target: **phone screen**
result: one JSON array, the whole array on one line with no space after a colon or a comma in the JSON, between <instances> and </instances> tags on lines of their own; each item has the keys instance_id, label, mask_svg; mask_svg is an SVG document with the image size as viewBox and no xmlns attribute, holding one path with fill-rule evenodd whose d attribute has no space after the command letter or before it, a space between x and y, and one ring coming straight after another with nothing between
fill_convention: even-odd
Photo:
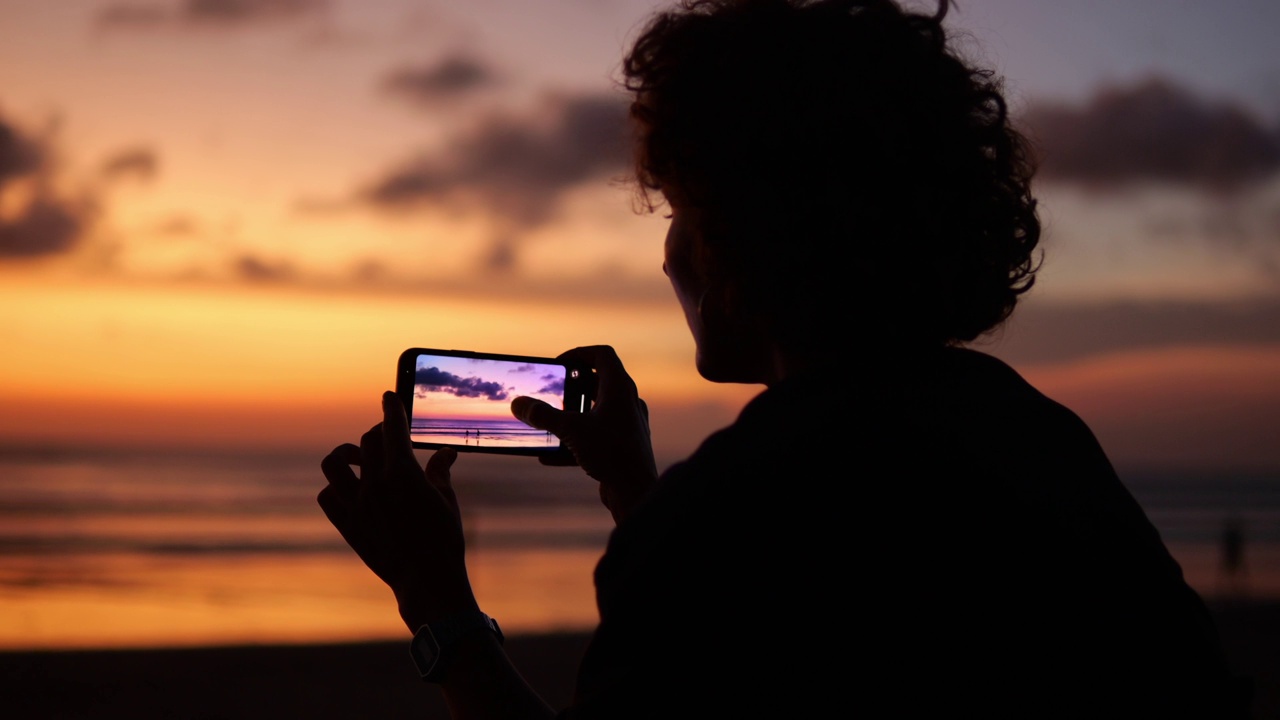
<instances>
[{"instance_id":1,"label":"phone screen","mask_svg":"<svg viewBox=\"0 0 1280 720\"><path fill-rule=\"evenodd\" d=\"M516 396L534 397L560 409L585 412L588 401L584 388L583 369L547 358L447 350L410 349L401 356L397 384L398 394L405 403L409 418L411 439L416 447L454 447L462 451L532 454L554 453L561 450L561 440L551 433L531 427L513 417L509 405Z\"/></svg>"}]
</instances>

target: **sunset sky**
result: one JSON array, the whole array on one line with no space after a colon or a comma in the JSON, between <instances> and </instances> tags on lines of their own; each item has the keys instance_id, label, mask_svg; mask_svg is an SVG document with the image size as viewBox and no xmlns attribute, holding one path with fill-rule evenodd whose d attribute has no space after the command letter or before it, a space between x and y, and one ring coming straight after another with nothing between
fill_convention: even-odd
<instances>
[{"instance_id":1,"label":"sunset sky","mask_svg":"<svg viewBox=\"0 0 1280 720\"><path fill-rule=\"evenodd\" d=\"M421 354L417 355L412 418L489 418L513 421L510 404L516 396L530 396L559 407L563 399L565 372L562 366Z\"/></svg>"},{"instance_id":2,"label":"sunset sky","mask_svg":"<svg viewBox=\"0 0 1280 720\"><path fill-rule=\"evenodd\" d=\"M658 453L668 459L687 452L761 388L711 385L696 376L689 332L661 269L664 219L634 212L623 143L625 100L615 84L618 60L655 2L625 0L0 0L0 444L328 448L357 438L377 418L379 392L393 387L396 357L411 346L550 356L579 344L613 344L650 404ZM1044 157L1037 189L1046 229L1044 267L1034 290L1006 328L978 346L1010 363L1042 390L1080 413L1121 467L1280 468L1280 58L1275 49L1280 5L1273 0L1167 1L961 0L948 19L964 49L1005 76L1012 105Z\"/></svg>"}]
</instances>

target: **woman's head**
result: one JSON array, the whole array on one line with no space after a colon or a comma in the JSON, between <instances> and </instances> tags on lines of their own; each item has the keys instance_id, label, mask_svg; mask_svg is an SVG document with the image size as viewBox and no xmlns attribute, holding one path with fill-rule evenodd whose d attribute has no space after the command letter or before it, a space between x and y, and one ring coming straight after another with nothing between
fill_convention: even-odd
<instances>
[{"instance_id":1,"label":"woman's head","mask_svg":"<svg viewBox=\"0 0 1280 720\"><path fill-rule=\"evenodd\" d=\"M948 44L941 25L945 1L936 17L905 12L890 0L685 0L673 10L654 16L623 62L639 137L636 170L642 198L652 210L665 198L675 207L698 210L698 241L691 258L707 287L724 292L738 321L748 317L788 351L810 353L851 332L866 339L932 346L971 340L1003 321L1033 280L1040 229L1030 191L1032 169L1024 139L1011 127L998 78L965 62Z\"/></svg>"}]
</instances>

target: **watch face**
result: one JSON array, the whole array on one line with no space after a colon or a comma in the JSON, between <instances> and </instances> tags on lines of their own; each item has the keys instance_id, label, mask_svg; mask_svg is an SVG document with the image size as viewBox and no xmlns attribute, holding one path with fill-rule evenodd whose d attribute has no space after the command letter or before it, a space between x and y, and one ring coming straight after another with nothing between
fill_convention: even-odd
<instances>
[{"instance_id":1,"label":"watch face","mask_svg":"<svg viewBox=\"0 0 1280 720\"><path fill-rule=\"evenodd\" d=\"M411 643L412 657L421 675L426 678L434 668L439 658L439 648L429 628L424 626L414 637Z\"/></svg>"},{"instance_id":2,"label":"watch face","mask_svg":"<svg viewBox=\"0 0 1280 720\"><path fill-rule=\"evenodd\" d=\"M493 619L481 612L476 612L445 619L428 625L423 625L415 634L410 646L413 659L423 679L431 681L438 681L449 663L455 651L451 649L458 640L469 633L487 629L495 635L500 644L503 640L503 635L497 624Z\"/></svg>"}]
</instances>

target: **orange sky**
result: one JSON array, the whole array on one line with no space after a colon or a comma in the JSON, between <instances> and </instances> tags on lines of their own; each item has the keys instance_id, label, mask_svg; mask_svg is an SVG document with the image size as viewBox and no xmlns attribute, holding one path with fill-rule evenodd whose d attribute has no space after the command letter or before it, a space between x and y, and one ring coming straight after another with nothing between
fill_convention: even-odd
<instances>
[{"instance_id":1,"label":"orange sky","mask_svg":"<svg viewBox=\"0 0 1280 720\"><path fill-rule=\"evenodd\" d=\"M616 346L655 411L655 436L667 455L686 453L758 389L705 384L692 368L692 343L660 269L663 220L634 213L621 164L567 157L586 138L566 136L567 118L605 118L619 97L610 79L626 40L654 2L530 5L496 0L465 7L431 2L300 3L287 12L257 12L251 2L214 19L180 0L144 4L149 13L121 14L112 0L68 0L55 4L0 2L0 125L30 157L0 172L0 235L30 243L0 250L0 442L318 447L352 439L376 418L377 393L391 385L397 354L411 345L552 356L574 345L606 343ZM1280 465L1280 384L1280 242L1273 220L1280 206L1280 167L1227 195L1210 193L1185 178L1143 178L1101 193L1060 177L1041 184L1046 262L1031 306L987 348L1082 414L1123 460ZM1225 3L1212 36L1194 10L1178 14L1096 8L1071 19L1094 43L1087 49L1057 43L1063 20L1053 4L989 1L963 4L953 23L985 44L1019 109L1045 98L1084 103L1097 88L1156 75L1187 86L1187 98L1210 98L1246 112L1260 129L1280 126L1280 97L1269 117L1263 77L1280 69L1258 38L1248 4ZM485 165L483 148L501 133L529 139L525 155ZM52 208L77 224L61 236L31 222L37 208ZM410 180L444 189L434 193L393 193ZM1191 62L1230 46L1232 61ZM1164 38L1153 45L1141 34L1154 26Z\"/></svg>"},{"instance_id":2,"label":"orange sky","mask_svg":"<svg viewBox=\"0 0 1280 720\"><path fill-rule=\"evenodd\" d=\"M202 0L0 0L0 449L54 446L299 452L319 459L379 421L379 393L393 388L396 359L408 347L432 347L551 357L576 345L613 344L648 402L659 465L675 461L727 422L759 388L710 384L697 377L690 333L661 269L664 219L634 213L623 154L610 145L625 107L613 79L625 43L657 1L359 0L272 2ZM1158 0L1081 4L1047 0L967 0L947 16L974 54L1005 75L1014 114L1057 119L1033 128L1045 148L1098 148L1095 167L1047 168L1036 188L1044 227L1044 265L1035 288L1007 326L978 344L1085 419L1122 472L1150 469L1280 472L1280 61L1274 49L1280 3L1248 0L1171 4ZM101 555L42 576L57 562L10 554L0 646L134 645L401 637L390 593L351 556ZM593 548L568 548L529 560L488 549L471 556L474 585L486 609L517 630L590 626ZM1160 109L1148 135L1170 157L1203 147L1248 147L1244 157L1211 156L1209 167L1238 175L1230 187L1212 186L1193 169L1173 175L1122 159L1126 139L1111 132L1155 103ZM307 493L288 519L256 518L273 532L299 528L340 542ZM99 531L56 513L17 519L45 534ZM117 531L165 534L169 521L126 516ZM1214 558L1193 556L1188 577L1210 578ZM607 511L594 505L582 522L609 525Z\"/></svg>"}]
</instances>

